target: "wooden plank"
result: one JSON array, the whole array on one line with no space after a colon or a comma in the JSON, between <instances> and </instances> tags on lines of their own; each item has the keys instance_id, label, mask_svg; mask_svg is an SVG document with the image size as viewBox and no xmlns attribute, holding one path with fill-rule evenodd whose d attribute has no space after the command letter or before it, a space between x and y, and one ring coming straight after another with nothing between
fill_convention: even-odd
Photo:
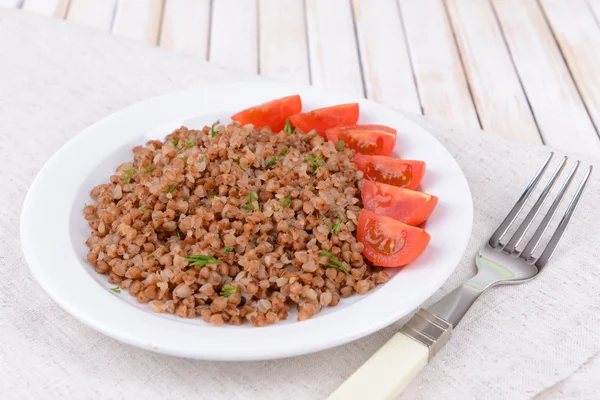
<instances>
[{"instance_id":1,"label":"wooden plank","mask_svg":"<svg viewBox=\"0 0 600 400\"><path fill-rule=\"evenodd\" d=\"M71 0L68 12L66 19L72 22L106 31L110 30L116 5L115 0Z\"/></svg>"},{"instance_id":2,"label":"wooden plank","mask_svg":"<svg viewBox=\"0 0 600 400\"><path fill-rule=\"evenodd\" d=\"M309 73L308 50L306 37L305 18L303 0L259 0L259 58L260 74L270 78L284 81L308 84L310 79Z\"/></svg>"},{"instance_id":3,"label":"wooden plank","mask_svg":"<svg viewBox=\"0 0 600 400\"><path fill-rule=\"evenodd\" d=\"M209 60L217 64L246 72L258 73L258 38L257 15L257 5L256 0L246 0L242 1L230 0L213 0L213 5L210 42Z\"/></svg>"},{"instance_id":4,"label":"wooden plank","mask_svg":"<svg viewBox=\"0 0 600 400\"><path fill-rule=\"evenodd\" d=\"M476 108L483 128L510 138L536 143L541 143L540 135L502 35L492 8L488 1L446 0L446 4Z\"/></svg>"},{"instance_id":5,"label":"wooden plank","mask_svg":"<svg viewBox=\"0 0 600 400\"><path fill-rule=\"evenodd\" d=\"M306 0L306 6L307 24L312 84L334 91L360 96L364 96L364 91L352 13L347 0Z\"/></svg>"},{"instance_id":6,"label":"wooden plank","mask_svg":"<svg viewBox=\"0 0 600 400\"><path fill-rule=\"evenodd\" d=\"M17 8L21 5L21 1L23 0L0 0L0 7L11 8Z\"/></svg>"},{"instance_id":7,"label":"wooden plank","mask_svg":"<svg viewBox=\"0 0 600 400\"><path fill-rule=\"evenodd\" d=\"M353 6L366 90L368 98L395 109L408 111L421 114L421 107L416 87L405 37L398 7L396 0L353 0Z\"/></svg>"},{"instance_id":8,"label":"wooden plank","mask_svg":"<svg viewBox=\"0 0 600 400\"><path fill-rule=\"evenodd\" d=\"M541 4L557 40L588 111L597 129L600 125L600 80L598 76L598 68L600 64L600 28L585 0L572 0L568 2L552 0L543 0ZM600 0L592 0L590 4L600 16Z\"/></svg>"},{"instance_id":9,"label":"wooden plank","mask_svg":"<svg viewBox=\"0 0 600 400\"><path fill-rule=\"evenodd\" d=\"M51 16L62 19L65 17L69 2L69 0L25 0L22 8L27 11L38 13L44 15Z\"/></svg>"},{"instance_id":10,"label":"wooden plank","mask_svg":"<svg viewBox=\"0 0 600 400\"><path fill-rule=\"evenodd\" d=\"M544 140L548 144L563 150L595 155L600 154L600 141L588 114L583 104L550 30L538 5L535 0L492 0L515 64Z\"/></svg>"},{"instance_id":11,"label":"wooden plank","mask_svg":"<svg viewBox=\"0 0 600 400\"><path fill-rule=\"evenodd\" d=\"M210 0L166 0L163 14L160 42L160 46L166 48L176 50L188 55L195 56L206 60L208 53L208 47L210 24Z\"/></svg>"},{"instance_id":12,"label":"wooden plank","mask_svg":"<svg viewBox=\"0 0 600 400\"><path fill-rule=\"evenodd\" d=\"M163 0L118 0L113 26L112 33L116 35L153 44L157 44L163 7Z\"/></svg>"},{"instance_id":13,"label":"wooden plank","mask_svg":"<svg viewBox=\"0 0 600 400\"><path fill-rule=\"evenodd\" d=\"M462 126L473 127L479 127L476 111L472 100L454 38L442 0L399 0L402 17L406 32L407 39L418 89L424 114L447 120Z\"/></svg>"}]
</instances>

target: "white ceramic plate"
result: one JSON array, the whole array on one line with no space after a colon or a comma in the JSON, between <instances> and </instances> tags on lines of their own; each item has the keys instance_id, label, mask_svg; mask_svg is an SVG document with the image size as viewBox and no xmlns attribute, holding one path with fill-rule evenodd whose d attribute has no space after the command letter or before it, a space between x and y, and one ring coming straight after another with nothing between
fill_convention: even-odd
<instances>
[{"instance_id":1,"label":"white ceramic plate","mask_svg":"<svg viewBox=\"0 0 600 400\"><path fill-rule=\"evenodd\" d=\"M340 345L367 335L396 321L417 307L435 292L454 270L467 244L472 225L472 201L466 180L459 166L445 148L426 131L400 114L369 101L325 92L310 87L264 82L249 82L214 85L186 90L147 100L120 111L87 128L60 149L40 171L26 197L21 218L21 236L23 249L32 273L47 293L70 314L97 330L120 341L149 350L184 357L215 360L251 360L280 358L308 353ZM139 304L125 291L119 294L112 292L105 275L98 275L86 261L87 249L84 243L90 232L82 212L85 203L92 202L88 194L95 185L106 181L120 163L132 159L131 147L166 135L181 125L199 129L216 121L227 122L234 112L273 99L296 93L301 94L305 110L346 102L359 101L361 111L360 123L381 123L397 128L398 134L395 155L408 159L426 160L427 171L421 185L423 191L437 195L441 200L425 227L432 237L430 245L417 260L393 276L389 282L363 296L354 295L341 301L338 306L326 309L308 321L297 322L294 313L287 320L268 327L256 328L250 325L213 327L199 319L180 319L171 315L153 314L145 304Z\"/></svg>"}]
</instances>

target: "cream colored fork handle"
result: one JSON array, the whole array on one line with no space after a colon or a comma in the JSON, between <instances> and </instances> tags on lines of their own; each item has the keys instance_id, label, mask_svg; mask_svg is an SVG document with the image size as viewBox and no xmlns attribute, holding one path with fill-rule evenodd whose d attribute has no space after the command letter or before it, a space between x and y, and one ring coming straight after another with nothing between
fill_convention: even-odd
<instances>
[{"instance_id":1,"label":"cream colored fork handle","mask_svg":"<svg viewBox=\"0 0 600 400\"><path fill-rule=\"evenodd\" d=\"M427 363L429 356L429 348L425 345L399 331L333 393L329 396L328 400L380 400L395 399L414 378Z\"/></svg>"}]
</instances>

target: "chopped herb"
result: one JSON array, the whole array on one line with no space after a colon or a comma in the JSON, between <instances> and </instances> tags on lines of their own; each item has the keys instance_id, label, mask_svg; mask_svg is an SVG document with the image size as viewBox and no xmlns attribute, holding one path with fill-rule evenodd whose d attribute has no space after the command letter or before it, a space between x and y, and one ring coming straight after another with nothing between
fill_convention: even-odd
<instances>
[{"instance_id":1,"label":"chopped herb","mask_svg":"<svg viewBox=\"0 0 600 400\"><path fill-rule=\"evenodd\" d=\"M185 259L189 264L191 266L195 266L202 267L208 264L218 263L221 262L217 259L211 256L205 255L193 255L191 256L190 256Z\"/></svg>"},{"instance_id":2,"label":"chopped herb","mask_svg":"<svg viewBox=\"0 0 600 400\"><path fill-rule=\"evenodd\" d=\"M262 213L263 209L263 205L261 204L259 204L259 211L261 211Z\"/></svg>"},{"instance_id":3,"label":"chopped herb","mask_svg":"<svg viewBox=\"0 0 600 400\"><path fill-rule=\"evenodd\" d=\"M211 136L214 137L218 135L220 133L213 128L221 122L218 120L211 126Z\"/></svg>"},{"instance_id":4,"label":"chopped herb","mask_svg":"<svg viewBox=\"0 0 600 400\"><path fill-rule=\"evenodd\" d=\"M182 233L178 225L176 225L176 232L179 240L181 240L181 237Z\"/></svg>"},{"instance_id":5,"label":"chopped herb","mask_svg":"<svg viewBox=\"0 0 600 400\"><path fill-rule=\"evenodd\" d=\"M339 232L341 228L341 225L344 221L342 217L338 211L337 216L338 214L338 219L334 226L331 226L330 224L330 233L333 234Z\"/></svg>"},{"instance_id":6,"label":"chopped herb","mask_svg":"<svg viewBox=\"0 0 600 400\"><path fill-rule=\"evenodd\" d=\"M173 191L176 188L174 187L176 186L172 185L170 186L163 192L168 193L169 193Z\"/></svg>"},{"instance_id":7,"label":"chopped herb","mask_svg":"<svg viewBox=\"0 0 600 400\"><path fill-rule=\"evenodd\" d=\"M179 142L179 139L174 139L173 141L172 139L172 144L175 146L177 146Z\"/></svg>"},{"instance_id":8,"label":"chopped herb","mask_svg":"<svg viewBox=\"0 0 600 400\"><path fill-rule=\"evenodd\" d=\"M137 198L139 198L139 195L137 194L133 195Z\"/></svg>"},{"instance_id":9,"label":"chopped herb","mask_svg":"<svg viewBox=\"0 0 600 400\"><path fill-rule=\"evenodd\" d=\"M225 253L229 253L233 251L235 249L231 246L227 246L225 249Z\"/></svg>"},{"instance_id":10,"label":"chopped herb","mask_svg":"<svg viewBox=\"0 0 600 400\"><path fill-rule=\"evenodd\" d=\"M318 168L323 165L322 158L321 156L317 156L309 155L306 159L310 164L314 171L313 174L316 174Z\"/></svg>"},{"instance_id":11,"label":"chopped herb","mask_svg":"<svg viewBox=\"0 0 600 400\"><path fill-rule=\"evenodd\" d=\"M270 168L274 166L278 161L279 157L278 156L274 156L269 162L268 164L267 162L266 168Z\"/></svg>"},{"instance_id":12,"label":"chopped herb","mask_svg":"<svg viewBox=\"0 0 600 400\"><path fill-rule=\"evenodd\" d=\"M277 212L281 210L281 208L276 208L272 210L275 212Z\"/></svg>"},{"instance_id":13,"label":"chopped herb","mask_svg":"<svg viewBox=\"0 0 600 400\"><path fill-rule=\"evenodd\" d=\"M339 269L347 275L350 275L349 271L342 265L338 258L331 253L327 251L323 250L321 250L320 254L322 255L320 256L325 256L329 257L330 261L327 265L327 266Z\"/></svg>"},{"instance_id":14,"label":"chopped herb","mask_svg":"<svg viewBox=\"0 0 600 400\"><path fill-rule=\"evenodd\" d=\"M289 134L292 134L293 132L290 122L290 119L288 118L286 118L284 130L286 132Z\"/></svg>"},{"instance_id":15,"label":"chopped herb","mask_svg":"<svg viewBox=\"0 0 600 400\"><path fill-rule=\"evenodd\" d=\"M121 293L121 289L118 285L117 287L111 288L110 290L116 293Z\"/></svg>"},{"instance_id":16,"label":"chopped herb","mask_svg":"<svg viewBox=\"0 0 600 400\"><path fill-rule=\"evenodd\" d=\"M132 169L126 169L122 171L128 174L120 178L122 180L128 182L126 183L130 183L132 178L137 172L135 169L131 168Z\"/></svg>"},{"instance_id":17,"label":"chopped herb","mask_svg":"<svg viewBox=\"0 0 600 400\"><path fill-rule=\"evenodd\" d=\"M198 162L202 162L206 159L204 158L206 157L202 156L198 158Z\"/></svg>"},{"instance_id":18,"label":"chopped herb","mask_svg":"<svg viewBox=\"0 0 600 400\"><path fill-rule=\"evenodd\" d=\"M223 286L220 292L220 295L224 297L228 297L233 294L237 292L237 287L230 282L229 282L224 285Z\"/></svg>"},{"instance_id":19,"label":"chopped herb","mask_svg":"<svg viewBox=\"0 0 600 400\"><path fill-rule=\"evenodd\" d=\"M143 173L146 174L147 174L153 171L154 167L155 166L150 165L145 168Z\"/></svg>"},{"instance_id":20,"label":"chopped herb","mask_svg":"<svg viewBox=\"0 0 600 400\"><path fill-rule=\"evenodd\" d=\"M144 212L148 209L145 207L140 207L139 210L143 212Z\"/></svg>"},{"instance_id":21,"label":"chopped herb","mask_svg":"<svg viewBox=\"0 0 600 400\"><path fill-rule=\"evenodd\" d=\"M152 254L151 252L149 255L149 258L153 258L154 256L153 252Z\"/></svg>"},{"instance_id":22,"label":"chopped herb","mask_svg":"<svg viewBox=\"0 0 600 400\"><path fill-rule=\"evenodd\" d=\"M337 147L336 147L338 152L343 152L344 148L344 140L340 139L339 141L338 139Z\"/></svg>"},{"instance_id":23,"label":"chopped herb","mask_svg":"<svg viewBox=\"0 0 600 400\"><path fill-rule=\"evenodd\" d=\"M211 192L213 193L209 193L208 196L209 198L213 198L217 196L217 193Z\"/></svg>"},{"instance_id":24,"label":"chopped herb","mask_svg":"<svg viewBox=\"0 0 600 400\"><path fill-rule=\"evenodd\" d=\"M291 203L291 196L289 196L285 198L280 204L282 206L283 206L287 205Z\"/></svg>"},{"instance_id":25,"label":"chopped herb","mask_svg":"<svg viewBox=\"0 0 600 400\"><path fill-rule=\"evenodd\" d=\"M185 144L186 147L190 147L195 145L197 143L194 141L186 141Z\"/></svg>"},{"instance_id":26,"label":"chopped herb","mask_svg":"<svg viewBox=\"0 0 600 400\"><path fill-rule=\"evenodd\" d=\"M259 200L258 199L252 192L249 192L247 196L247 201L246 205L242 206L243 209L250 210L254 210L255 208L253 204L251 203L255 200Z\"/></svg>"},{"instance_id":27,"label":"chopped herb","mask_svg":"<svg viewBox=\"0 0 600 400\"><path fill-rule=\"evenodd\" d=\"M238 156L237 161L239 168L244 172L246 172L246 169L245 168L241 166L240 159L241 161L241 156Z\"/></svg>"},{"instance_id":28,"label":"chopped herb","mask_svg":"<svg viewBox=\"0 0 600 400\"><path fill-rule=\"evenodd\" d=\"M286 147L284 148L283 148L281 152L281 156L285 156L289 151L290 150Z\"/></svg>"},{"instance_id":29,"label":"chopped herb","mask_svg":"<svg viewBox=\"0 0 600 400\"><path fill-rule=\"evenodd\" d=\"M180 158L183 160L184 164L186 163L187 159L187 157L183 156Z\"/></svg>"}]
</instances>

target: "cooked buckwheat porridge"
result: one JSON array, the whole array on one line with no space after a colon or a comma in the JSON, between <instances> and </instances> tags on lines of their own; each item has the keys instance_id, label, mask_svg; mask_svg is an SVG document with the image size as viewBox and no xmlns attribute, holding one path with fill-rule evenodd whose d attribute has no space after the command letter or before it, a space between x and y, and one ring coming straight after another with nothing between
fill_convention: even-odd
<instances>
[{"instance_id":1,"label":"cooked buckwheat porridge","mask_svg":"<svg viewBox=\"0 0 600 400\"><path fill-rule=\"evenodd\" d=\"M324 307L333 307L354 293L363 294L389 279L386 272L373 267L362 255L363 246L354 236L361 207L360 192L362 174L353 162L353 150L340 149L315 133L271 133L269 128L254 130L251 125L214 125L200 130L178 129L166 137L165 141L154 140L133 148L133 161L121 164L106 184L97 185L90 194L94 202L83 209L92 231L86 243L90 250L87 258L99 274L106 274L115 291L127 291L141 303L148 303L151 310L158 313L174 313L180 317L199 317L215 325L228 324L241 325L245 320L256 326L265 326L287 318L291 307L298 307L298 321L309 319Z\"/></svg>"}]
</instances>

